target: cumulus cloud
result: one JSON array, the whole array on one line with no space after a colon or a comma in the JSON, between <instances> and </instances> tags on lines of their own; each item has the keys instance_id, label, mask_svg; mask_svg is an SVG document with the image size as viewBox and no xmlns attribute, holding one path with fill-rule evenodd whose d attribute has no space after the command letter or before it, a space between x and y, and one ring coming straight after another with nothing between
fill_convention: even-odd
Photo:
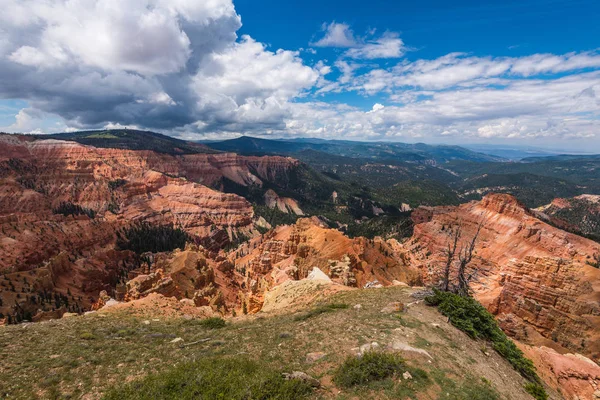
<instances>
[{"instance_id":1,"label":"cumulus cloud","mask_svg":"<svg viewBox=\"0 0 600 400\"><path fill-rule=\"evenodd\" d=\"M353 32L348 24L333 22L329 24L323 24L322 29L324 34L322 38L311 44L312 46L319 47L339 47L344 48L357 46L358 43Z\"/></svg>"},{"instance_id":2,"label":"cumulus cloud","mask_svg":"<svg viewBox=\"0 0 600 400\"><path fill-rule=\"evenodd\" d=\"M600 129L600 98L597 94L600 89L600 71L549 79L520 79L506 82L501 86L482 83L459 88L455 90L415 91L402 98L404 103L383 105L377 102L368 113L358 108L320 102L296 104L292 113L294 119L287 123L288 130L297 135L318 134L323 137L334 138L340 136L403 140L412 140L424 138L441 140L456 139L466 140L493 139L529 140L538 138L567 139L595 138Z\"/></svg>"},{"instance_id":3,"label":"cumulus cloud","mask_svg":"<svg viewBox=\"0 0 600 400\"><path fill-rule=\"evenodd\" d=\"M402 56L405 48L404 43L399 37L399 35L395 33L387 33L380 37L375 39L374 39L354 48L350 49L346 52L346 56L351 58L362 59L398 58Z\"/></svg>"},{"instance_id":4,"label":"cumulus cloud","mask_svg":"<svg viewBox=\"0 0 600 400\"><path fill-rule=\"evenodd\" d=\"M142 124L152 129L176 129L186 127L234 126L237 130L255 129L259 126L281 125L281 116L286 112L279 106L315 84L321 73L303 64L297 53L288 51L268 51L264 45L247 36L239 40L236 33L242 24L231 0L59 0L51 2L40 0L0 0L0 25L4 33L0 47L0 97L26 99L32 110L60 115L68 126L79 128Z\"/></svg>"},{"instance_id":5,"label":"cumulus cloud","mask_svg":"<svg viewBox=\"0 0 600 400\"><path fill-rule=\"evenodd\" d=\"M397 58L401 57L405 51L405 46L398 33L392 32L386 32L379 37L375 37L376 30L372 29L364 37L356 36L348 24L333 22L322 26L323 36L311 45L318 47L350 48L343 55L344 57L358 59L374 59Z\"/></svg>"}]
</instances>

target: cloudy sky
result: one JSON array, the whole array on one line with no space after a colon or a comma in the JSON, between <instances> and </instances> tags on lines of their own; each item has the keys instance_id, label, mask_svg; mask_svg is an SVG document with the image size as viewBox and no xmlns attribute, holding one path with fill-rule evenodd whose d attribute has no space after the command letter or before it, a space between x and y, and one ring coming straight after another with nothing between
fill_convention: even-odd
<instances>
[{"instance_id":1,"label":"cloudy sky","mask_svg":"<svg viewBox=\"0 0 600 400\"><path fill-rule=\"evenodd\" d=\"M201 139L231 138L244 134L269 137L310 137L462 144L487 143L536 146L600 152L600 4L594 0L517 0L463 1L306 0L301 2L272 0L25 0L0 0L0 127L1 132L50 132L130 126L158 131L182 138Z\"/></svg>"}]
</instances>

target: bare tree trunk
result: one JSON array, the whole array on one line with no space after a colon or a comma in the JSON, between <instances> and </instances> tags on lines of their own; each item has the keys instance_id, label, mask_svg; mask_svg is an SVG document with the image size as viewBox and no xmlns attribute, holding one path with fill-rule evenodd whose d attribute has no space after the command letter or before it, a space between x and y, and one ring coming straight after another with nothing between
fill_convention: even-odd
<instances>
[{"instance_id":1,"label":"bare tree trunk","mask_svg":"<svg viewBox=\"0 0 600 400\"><path fill-rule=\"evenodd\" d=\"M483 224L482 220L479 225L475 234L469 244L465 247L461 249L459 256L458 279L458 284L457 293L462 296L470 296L471 290L469 284L469 280L465 276L467 267L471 262L473 257L473 253L475 249L476 242L480 233Z\"/></svg>"},{"instance_id":2,"label":"bare tree trunk","mask_svg":"<svg viewBox=\"0 0 600 400\"><path fill-rule=\"evenodd\" d=\"M454 233L451 238L453 243L449 243L446 252L446 263L444 268L444 272L441 290L446 292L449 291L450 275L452 265L454 261L455 256L459 240L461 236L461 226L459 225Z\"/></svg>"}]
</instances>

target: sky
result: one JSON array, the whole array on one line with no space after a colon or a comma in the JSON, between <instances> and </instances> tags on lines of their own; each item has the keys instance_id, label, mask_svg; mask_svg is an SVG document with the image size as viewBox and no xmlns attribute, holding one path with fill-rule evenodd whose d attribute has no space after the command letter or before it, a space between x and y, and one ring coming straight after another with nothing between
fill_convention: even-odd
<instances>
[{"instance_id":1,"label":"sky","mask_svg":"<svg viewBox=\"0 0 600 400\"><path fill-rule=\"evenodd\" d=\"M224 139L247 135L271 138L290 137L459 144L496 144L600 152L600 2L589 0L396 1L322 0L287 1L271 0L0 0L0 132L41 133L127 127L157 131L185 139Z\"/></svg>"}]
</instances>

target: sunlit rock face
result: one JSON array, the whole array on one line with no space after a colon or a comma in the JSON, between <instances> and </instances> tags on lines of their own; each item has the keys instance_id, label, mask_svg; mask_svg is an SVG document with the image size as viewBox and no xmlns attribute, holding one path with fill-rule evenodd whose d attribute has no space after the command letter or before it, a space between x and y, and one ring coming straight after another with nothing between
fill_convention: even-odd
<instances>
[{"instance_id":1,"label":"sunlit rock face","mask_svg":"<svg viewBox=\"0 0 600 400\"><path fill-rule=\"evenodd\" d=\"M445 263L444 255L453 233L461 225L462 233L460 245L464 246L475 234L481 223L481 227L469 273L474 273L473 287L476 297L492 312L497 315L504 329L514 337L532 344L543 344L559 349L570 349L596 358L600 357L598 334L600 330L600 270L589 265L600 251L600 244L552 226L542 221L510 195L489 194L480 201L453 207L420 208L415 211L414 218L416 223L413 238L402 246L407 258L420 269L424 282L435 283L439 281L441 266Z\"/></svg>"}]
</instances>

